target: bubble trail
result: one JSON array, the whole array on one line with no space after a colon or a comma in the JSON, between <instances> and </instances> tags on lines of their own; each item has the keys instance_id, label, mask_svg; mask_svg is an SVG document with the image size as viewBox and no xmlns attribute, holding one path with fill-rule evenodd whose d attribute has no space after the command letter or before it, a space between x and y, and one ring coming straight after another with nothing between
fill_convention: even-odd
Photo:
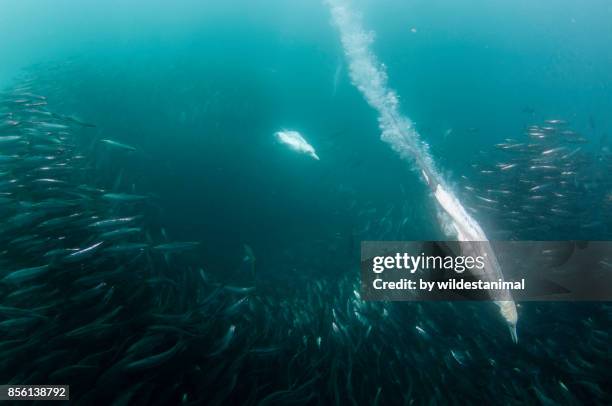
<instances>
[{"instance_id":1,"label":"bubble trail","mask_svg":"<svg viewBox=\"0 0 612 406\"><path fill-rule=\"evenodd\" d=\"M349 73L352 83L362 94L370 106L377 110L381 139L385 142L404 159L411 161L415 170L421 174L423 179L431 190L438 204L440 225L447 235L472 244L463 244L462 248L472 255L486 255L489 259L489 266L485 275L479 277L494 280L503 279L500 265L486 235L477 221L469 215L461 203L444 181L431 156L428 146L420 137L411 119L401 114L397 93L388 86L388 80L385 68L370 49L374 39L374 33L363 29L359 16L352 11L348 0L324 0L330 9L333 21L339 31L344 52L349 68ZM510 330L513 341L517 342L516 324L518 319L515 303L510 292L506 290L496 295L495 301Z\"/></svg>"}]
</instances>

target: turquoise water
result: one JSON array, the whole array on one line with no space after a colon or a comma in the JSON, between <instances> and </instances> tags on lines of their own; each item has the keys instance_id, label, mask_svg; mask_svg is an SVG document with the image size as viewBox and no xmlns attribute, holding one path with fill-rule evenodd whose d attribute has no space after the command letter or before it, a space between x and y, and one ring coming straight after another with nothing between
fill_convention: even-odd
<instances>
[{"instance_id":1,"label":"turquoise water","mask_svg":"<svg viewBox=\"0 0 612 406\"><path fill-rule=\"evenodd\" d=\"M61 78L65 93L57 96L74 101L68 108L95 123L113 137L138 146L150 156L135 169L154 174L156 186L169 189L160 192L165 207L191 236L212 233L228 247L238 240L254 242L265 228L266 239L277 241L298 238L319 219L312 233L347 231L340 214L347 202L340 199L322 202L319 196L327 196L340 185L382 202L397 194L397 181L404 182L417 211L429 204L417 179L379 142L375 116L351 85L327 7L317 2L268 1L255 4L248 2L181 2L177 5L161 2L22 2L4 6L1 33L4 61L0 77L7 84L20 67L37 62L71 60L71 73ZM607 114L612 104L609 85L612 81L610 6L604 1L590 3L588 8L576 2L519 2L509 5L502 2L384 2L356 2L368 28L377 31L375 50L388 69L391 85L401 97L402 111L413 119L439 165L456 181L478 157L475 152L521 132L523 127L544 118L561 117L571 120L573 127L596 139L611 131ZM283 127L299 129L321 151L322 163L309 162L276 147L270 134ZM405 238L436 238L426 221ZM223 216L224 221L213 224L201 214L210 210ZM589 119L597 124L596 132L589 129Z\"/></svg>"},{"instance_id":2,"label":"turquoise water","mask_svg":"<svg viewBox=\"0 0 612 406\"><path fill-rule=\"evenodd\" d=\"M48 110L96 125L78 139L95 170L91 178L147 197L155 216L149 224L157 237L161 229L174 240L202 243L186 257L220 283L252 284L251 276L245 276L245 243L255 254L258 287L280 303L289 299L273 296L298 280L325 281L354 277L358 271L359 243L363 240L433 240L446 238L439 225L434 199L417 173L381 140L376 114L352 83L340 39L327 6L319 1L75 1L0 1L0 86L8 87L32 77L36 94L47 96ZM443 176L492 238L606 240L612 233L612 184L609 180L612 95L612 4L606 0L579 1L369 1L352 1L366 28L376 33L372 49L387 70L390 86L399 96L401 112L412 120ZM572 333L597 341L610 333L610 309L605 305L573 309L556 319L554 306L524 307L525 343L524 350L509 349L505 330L486 303L472 308L484 320L468 353L486 363L489 355L474 355L477 347L498 355L500 360L520 359L515 368L529 369L531 390L522 400L536 401L609 400L598 345L586 346L563 366L536 357L550 355L551 348L570 355ZM503 224L507 206L482 209L464 191L466 185L480 191L517 183L513 177L482 178L478 172L501 162L494 145L525 136L527 126L542 125L546 119L566 119L568 128L588 141L576 166L576 189L553 209L573 212L569 219L531 206L524 222L542 224L539 228ZM458 341L429 343L439 349L460 344L467 333L460 320L444 319L444 313L458 311L426 306L414 312L393 307L398 321L408 321L414 334L414 313L432 321L421 324L429 333L452 337L453 325L462 331ZM298 130L316 149L320 162L276 144L273 134L282 129ZM325 290L309 317L328 321L321 313L344 305L352 287ZM415 399L452 400L439 394L444 375L433 369L430 376L420 377L424 395ZM372 390L356 395L359 403L379 402L380 381L396 379L382 373L363 378ZM135 147L134 153L108 155L95 145L107 138ZM573 327L545 351L546 340L557 340L536 327L544 320L556 329ZM516 376L499 374L510 381L505 393L516 402L522 381ZM423 356L406 351L420 365L451 358L437 354ZM454 387L473 401L480 399L473 388ZM265 372L272 388L284 387L273 372ZM295 382L305 383L315 376L325 381L325 372L319 371ZM278 321L277 341L291 328ZM559 389L559 379L571 386L571 397ZM291 401L306 403L313 400L299 393ZM338 365L330 352L325 354L326 366ZM516 190L507 203L519 202L521 192ZM347 342L340 346L352 360L351 346ZM363 372L372 366L370 357L359 366ZM402 336L397 343L411 343L414 337ZM288 339L288 354L299 346ZM221 338L227 327L211 329ZM383 402L393 404L392 397L383 394ZM265 399L265 391L248 399ZM475 360L467 375L476 375ZM246 400L239 392L232 400ZM409 361L398 356L389 362ZM285 307L299 313L294 303ZM551 182L532 176L533 182ZM465 315L467 323L479 318Z\"/></svg>"}]
</instances>

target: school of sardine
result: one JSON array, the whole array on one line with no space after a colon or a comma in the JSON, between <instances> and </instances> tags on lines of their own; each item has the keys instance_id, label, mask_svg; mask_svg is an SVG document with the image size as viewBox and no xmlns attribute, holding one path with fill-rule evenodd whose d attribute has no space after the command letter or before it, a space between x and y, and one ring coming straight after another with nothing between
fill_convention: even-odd
<instances>
[{"instance_id":1,"label":"school of sardine","mask_svg":"<svg viewBox=\"0 0 612 406\"><path fill-rule=\"evenodd\" d=\"M499 161L494 165L472 164L474 173L464 178L464 193L473 211L490 220L496 239L536 239L540 240L569 239L604 239L612 236L612 205L609 198L612 188L612 153L607 145L591 145L586 137L573 130L568 122L558 119L549 119L538 125L530 125L520 137L506 139L495 145L495 151L483 151L482 162Z\"/></svg>"},{"instance_id":2,"label":"school of sardine","mask_svg":"<svg viewBox=\"0 0 612 406\"><path fill-rule=\"evenodd\" d=\"M35 77L0 93L0 382L7 384L70 384L71 401L77 404L362 404L474 403L503 398L505 404L607 403L610 398L607 386L612 379L609 363L611 305L523 304L519 310L523 323L520 345L513 344L502 324L480 323L483 316L495 320L492 308L474 303L401 303L365 302L359 295L359 284L354 275L314 279L298 274L287 286L273 286L249 274L239 286L216 279L186 253L198 248L198 242L168 240L166 233L151 226L150 195L118 177L111 179L97 175L99 154L131 154L139 148L105 136L99 139L89 133L94 125L55 113L38 91ZM505 221L527 223L533 215L565 217L571 223L575 199L588 187L583 174L588 165L580 136L566 131L563 123L553 122L530 128L527 140L506 142L498 147L508 156L496 168L486 169L500 177L494 189L475 193L475 209L509 213ZM372 236L399 237L409 224L410 207L390 207L382 214L369 207L358 212ZM255 273L254 252L245 246L249 268ZM610 227L596 222L593 227Z\"/></svg>"}]
</instances>

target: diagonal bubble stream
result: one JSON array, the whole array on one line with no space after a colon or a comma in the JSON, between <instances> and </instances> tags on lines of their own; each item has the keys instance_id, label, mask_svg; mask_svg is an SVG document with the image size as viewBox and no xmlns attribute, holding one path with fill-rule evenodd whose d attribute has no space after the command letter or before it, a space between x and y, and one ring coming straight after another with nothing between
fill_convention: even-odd
<instances>
[{"instance_id":1,"label":"diagonal bubble stream","mask_svg":"<svg viewBox=\"0 0 612 406\"><path fill-rule=\"evenodd\" d=\"M363 29L359 16L351 10L349 0L324 0L330 9L334 24L339 31L342 45L349 68L349 72L352 83L362 94L368 104L376 110L382 139L387 144L404 159L413 162L413 168L421 174L425 182L431 190L438 204L440 226L451 237L470 244L463 244L464 249L475 252L476 255L484 255L490 259L485 277L492 280L503 279L501 268L486 235L480 225L465 209L459 200L445 182L436 167L427 145L420 137L411 119L400 113L398 94L388 86L388 80L384 65L380 63L371 48L374 38L374 32ZM495 302L508 325L513 341L517 341L516 325L518 318L515 304L510 291L505 291Z\"/></svg>"}]
</instances>

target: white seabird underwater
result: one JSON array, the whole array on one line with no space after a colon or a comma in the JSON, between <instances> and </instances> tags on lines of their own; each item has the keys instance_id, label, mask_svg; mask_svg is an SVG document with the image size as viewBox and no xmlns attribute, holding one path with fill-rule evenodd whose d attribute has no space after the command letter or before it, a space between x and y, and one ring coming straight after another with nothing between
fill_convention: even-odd
<instances>
[{"instance_id":1,"label":"white seabird underwater","mask_svg":"<svg viewBox=\"0 0 612 406\"><path fill-rule=\"evenodd\" d=\"M287 146L292 150L299 153L308 155L316 160L320 160L313 146L307 142L304 138L299 132L291 130L284 130L273 133L276 139L279 143Z\"/></svg>"},{"instance_id":2,"label":"white seabird underwater","mask_svg":"<svg viewBox=\"0 0 612 406\"><path fill-rule=\"evenodd\" d=\"M387 73L371 49L373 34L362 27L360 18L351 10L349 2L345 0L326 0L331 10L333 20L340 33L341 41L349 67L349 74L355 87L359 89L366 100L378 113L382 140L390 144L394 150L414 163L414 169L420 171L426 183L431 189L443 213L440 217L442 228L452 234L448 236L466 242L475 242L470 248L488 255L492 262L490 272L494 279L503 278L501 269L486 235L477 221L469 215L457 197L443 181L428 150L428 146L420 137L411 119L400 113L398 96L388 85ZM518 339L516 328L518 317L515 303L510 292L505 290L502 300L495 301L502 316L508 325L512 339L516 343Z\"/></svg>"}]
</instances>

